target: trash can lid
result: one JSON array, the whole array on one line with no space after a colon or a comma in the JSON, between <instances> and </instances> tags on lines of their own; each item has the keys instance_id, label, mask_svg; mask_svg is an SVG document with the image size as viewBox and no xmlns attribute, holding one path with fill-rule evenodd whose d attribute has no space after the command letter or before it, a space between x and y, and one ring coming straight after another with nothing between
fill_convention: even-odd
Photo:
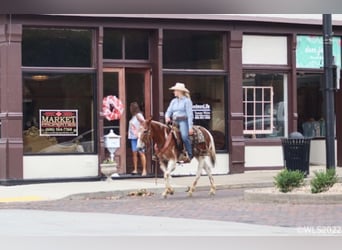
<instances>
[{"instance_id":1,"label":"trash can lid","mask_svg":"<svg viewBox=\"0 0 342 250\"><path fill-rule=\"evenodd\" d=\"M299 132L292 132L289 136L290 139L302 139L305 137Z\"/></svg>"}]
</instances>

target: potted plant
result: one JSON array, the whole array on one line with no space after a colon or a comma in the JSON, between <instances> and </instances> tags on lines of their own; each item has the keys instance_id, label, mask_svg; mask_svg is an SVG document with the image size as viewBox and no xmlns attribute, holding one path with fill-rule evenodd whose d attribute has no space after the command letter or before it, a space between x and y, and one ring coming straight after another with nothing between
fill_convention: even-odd
<instances>
[{"instance_id":1,"label":"potted plant","mask_svg":"<svg viewBox=\"0 0 342 250\"><path fill-rule=\"evenodd\" d=\"M118 166L117 162L114 161L116 160L106 159L100 164L100 170L103 175L107 177L106 180L107 181L112 181L112 180L111 176L118 171L117 164Z\"/></svg>"}]
</instances>

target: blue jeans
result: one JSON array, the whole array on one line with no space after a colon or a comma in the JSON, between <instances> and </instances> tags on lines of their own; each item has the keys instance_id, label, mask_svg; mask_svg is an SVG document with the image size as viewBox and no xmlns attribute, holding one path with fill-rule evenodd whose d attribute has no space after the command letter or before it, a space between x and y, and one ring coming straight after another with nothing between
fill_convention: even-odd
<instances>
[{"instance_id":1,"label":"blue jeans","mask_svg":"<svg viewBox=\"0 0 342 250\"><path fill-rule=\"evenodd\" d=\"M192 149L191 142L189 136L189 128L187 120L183 120L185 121L177 121L177 123L179 126L180 131L183 142L185 146L186 151L187 151L190 158L192 158Z\"/></svg>"}]
</instances>

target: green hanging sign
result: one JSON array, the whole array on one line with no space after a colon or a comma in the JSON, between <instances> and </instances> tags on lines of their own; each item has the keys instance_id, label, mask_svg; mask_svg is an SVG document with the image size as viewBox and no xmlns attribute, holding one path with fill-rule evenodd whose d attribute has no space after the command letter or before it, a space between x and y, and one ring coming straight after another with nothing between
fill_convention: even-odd
<instances>
[{"instance_id":1,"label":"green hanging sign","mask_svg":"<svg viewBox=\"0 0 342 250\"><path fill-rule=\"evenodd\" d=\"M299 35L297 38L296 61L296 68L322 68L324 63L323 50L323 43L322 36L310 36ZM333 37L333 53L335 65L341 67L341 37Z\"/></svg>"}]
</instances>

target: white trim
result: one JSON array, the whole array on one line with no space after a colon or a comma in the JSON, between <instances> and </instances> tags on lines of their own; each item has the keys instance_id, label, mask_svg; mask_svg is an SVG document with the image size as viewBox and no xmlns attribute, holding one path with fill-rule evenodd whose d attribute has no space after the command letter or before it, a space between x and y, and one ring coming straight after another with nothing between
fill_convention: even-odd
<instances>
[{"instance_id":1,"label":"white trim","mask_svg":"<svg viewBox=\"0 0 342 250\"><path fill-rule=\"evenodd\" d=\"M282 146L246 146L245 149L245 167L269 167L282 166L284 165L283 156Z\"/></svg>"},{"instance_id":2,"label":"white trim","mask_svg":"<svg viewBox=\"0 0 342 250\"><path fill-rule=\"evenodd\" d=\"M23 156L23 169L24 179L32 179L55 178L66 178L89 177L94 177L98 176L98 155L47 155L45 156Z\"/></svg>"}]
</instances>

